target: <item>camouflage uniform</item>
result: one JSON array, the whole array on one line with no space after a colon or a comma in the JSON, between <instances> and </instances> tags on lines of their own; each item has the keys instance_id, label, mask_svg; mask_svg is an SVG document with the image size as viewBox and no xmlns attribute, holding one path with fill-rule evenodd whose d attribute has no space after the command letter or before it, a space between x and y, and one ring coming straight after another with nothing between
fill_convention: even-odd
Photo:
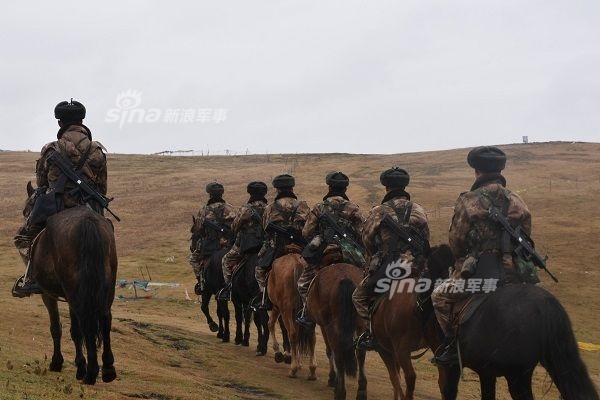
<instances>
[{"instance_id":1,"label":"camouflage uniform","mask_svg":"<svg viewBox=\"0 0 600 400\"><path fill-rule=\"evenodd\" d=\"M193 239L198 238L197 242L192 244L193 251L189 260L196 278L200 281L202 279L204 267L209 260L211 254L220 249L231 245L232 238L227 231L223 233L218 232L203 223L207 220L230 229L236 216L236 208L219 198L218 200L211 199L199 212L194 224L191 229Z\"/></svg>"},{"instance_id":2,"label":"camouflage uniform","mask_svg":"<svg viewBox=\"0 0 600 400\"><path fill-rule=\"evenodd\" d=\"M341 250L335 243L323 243L325 240L323 232L325 228L320 220L322 215L326 213L330 214L340 227L346 231L353 239L359 241L359 235L361 231L363 222L363 217L357 205L346 198L339 195L326 197L323 202L316 204L310 212L307 220L302 231L303 237L310 242L309 247L317 248L325 246L323 250L324 255L325 254ZM304 303L306 303L306 298L309 286L316 274L320 268L319 263L320 259L306 259L307 263L298 281L298 290Z\"/></svg>"},{"instance_id":3,"label":"camouflage uniform","mask_svg":"<svg viewBox=\"0 0 600 400\"><path fill-rule=\"evenodd\" d=\"M224 255L222 262L222 268L226 286L230 285L233 271L240 261L245 253L252 251L257 252L263 242L264 234L262 224L262 220L265 208L267 207L266 201L260 200L249 202L249 203L241 207L231 226L233 232L236 236L236 240L230 251Z\"/></svg>"},{"instance_id":4,"label":"camouflage uniform","mask_svg":"<svg viewBox=\"0 0 600 400\"><path fill-rule=\"evenodd\" d=\"M353 293L353 301L358 315L365 319L369 319L369 309L373 294L373 290L376 284L374 280L377 271L384 266L384 261L395 249L390 248L390 244L395 241L390 230L382 225L383 218L388 214L399 225L407 224L417 230L422 237L428 241L430 237L427 216L423 207L409 200L410 196L405 192L398 192L398 196L386 196L392 198L373 208L367 217L363 226L362 237L368 256L368 262L366 270L367 275ZM409 249L398 254L397 259L401 259L407 262L414 262L415 257ZM410 214L405 212L410 208Z\"/></svg>"},{"instance_id":5,"label":"camouflage uniform","mask_svg":"<svg viewBox=\"0 0 600 400\"><path fill-rule=\"evenodd\" d=\"M98 142L92 141L89 129L80 124L69 124L60 129L58 135L59 139L44 146L36 163L36 179L39 190L49 194L56 193L57 211L83 204L81 193L77 192L70 194L71 190L76 188L77 184L68 180L62 182L62 173L58 167L49 163L48 159L53 152L58 152L64 159L69 161L75 166L81 167L80 174L90 185L103 195L107 194L107 170L106 157L103 151L104 147ZM19 229L14 239L15 244L25 264L29 262L31 242L44 227L46 223L29 224L27 220L24 225ZM91 202L91 207L102 214L102 208Z\"/></svg>"},{"instance_id":6,"label":"camouflage uniform","mask_svg":"<svg viewBox=\"0 0 600 400\"><path fill-rule=\"evenodd\" d=\"M267 233L268 237L259 253L259 258L261 258L273 248L275 251L275 258L279 256L279 252L283 250L278 242L277 234L268 231L267 228L271 223L287 228L295 230L300 234L310 211L310 209L305 201L297 200L291 191L289 194L282 195L278 195L275 201L266 207L263 216L263 227ZM271 265L259 265L256 269L255 276L262 291L266 286L267 275Z\"/></svg>"},{"instance_id":7,"label":"camouflage uniform","mask_svg":"<svg viewBox=\"0 0 600 400\"><path fill-rule=\"evenodd\" d=\"M528 236L531 232L531 215L526 205L520 197L506 188L504 178L499 174L486 174L477 179L471 191L461 194L457 200L449 233L449 244L456 259L451 278L436 288L432 296L437 317L444 331L448 333L451 328L449 323L452 303L468 297L471 293L452 290L457 280L461 280L462 267L471 268L483 253L495 253L506 269L514 270L512 251L502 252L502 228L489 218L489 208L493 205L504 210L509 221L512 226L520 226Z\"/></svg>"}]
</instances>

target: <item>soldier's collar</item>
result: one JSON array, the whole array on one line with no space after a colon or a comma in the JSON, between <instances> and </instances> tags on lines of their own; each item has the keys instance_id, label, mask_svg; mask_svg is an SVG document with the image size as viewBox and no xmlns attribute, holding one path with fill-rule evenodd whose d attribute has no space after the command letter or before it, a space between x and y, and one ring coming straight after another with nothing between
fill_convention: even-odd
<instances>
[{"instance_id":1,"label":"soldier's collar","mask_svg":"<svg viewBox=\"0 0 600 400\"><path fill-rule=\"evenodd\" d=\"M213 198L210 198L207 203L207 205L210 205L216 203L225 203L225 201L221 198L223 197L217 197Z\"/></svg>"},{"instance_id":2,"label":"soldier's collar","mask_svg":"<svg viewBox=\"0 0 600 400\"><path fill-rule=\"evenodd\" d=\"M481 187L491 183L496 183L500 184L504 187L506 187L506 179L499 173L485 173L487 174L480 175L475 181L472 186L470 190L473 191Z\"/></svg>"},{"instance_id":3,"label":"soldier's collar","mask_svg":"<svg viewBox=\"0 0 600 400\"><path fill-rule=\"evenodd\" d=\"M297 197L292 190L285 190L287 191L282 191L279 193L277 195L275 199L276 200L278 200L282 198L292 198L297 199Z\"/></svg>"},{"instance_id":4,"label":"soldier's collar","mask_svg":"<svg viewBox=\"0 0 600 400\"><path fill-rule=\"evenodd\" d=\"M410 194L403 189L398 188L400 189L393 189L386 193L381 203L383 204L384 203L390 200L397 198L405 198L410 201Z\"/></svg>"}]
</instances>

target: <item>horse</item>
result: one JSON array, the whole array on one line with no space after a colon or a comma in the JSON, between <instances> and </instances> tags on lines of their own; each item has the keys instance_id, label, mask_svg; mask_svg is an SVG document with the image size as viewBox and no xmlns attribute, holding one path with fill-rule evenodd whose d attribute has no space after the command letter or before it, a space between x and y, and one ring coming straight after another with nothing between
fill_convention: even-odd
<instances>
[{"instance_id":1,"label":"horse","mask_svg":"<svg viewBox=\"0 0 600 400\"><path fill-rule=\"evenodd\" d=\"M219 299L217 295L225 285L222 268L222 258L229 250L228 246L212 253L204 268L206 268L205 275L205 286L201 296L201 310L205 316L211 332L217 332L217 337L224 342L230 342L230 334L229 327L230 313L228 307L227 300ZM209 306L210 299L214 296L217 303L217 317L219 322L217 326L210 313Z\"/></svg>"},{"instance_id":2,"label":"horse","mask_svg":"<svg viewBox=\"0 0 600 400\"><path fill-rule=\"evenodd\" d=\"M269 276L267 286L267 292L273 305L269 318L269 329L276 361L281 360L281 354L275 331L275 324L281 316L287 333L291 350L291 365L288 377L296 378L298 371L301 367L301 355L306 354L310 355L308 380L316 380L316 362L314 354L314 347L316 340L314 332L308 332L295 321L296 313L301 306L301 300L297 288L298 279L303 270L305 263L300 254L294 253L288 253L274 260ZM301 341L300 336L308 334L310 338ZM308 343L307 347L302 346L301 343Z\"/></svg>"},{"instance_id":3,"label":"horse","mask_svg":"<svg viewBox=\"0 0 600 400\"><path fill-rule=\"evenodd\" d=\"M34 278L42 289L42 299L50 318L50 330L53 341L53 353L49 369L58 372L62 370L64 360L61 351L61 342L62 330L58 306L58 299L65 299L68 304L71 322L70 332L75 348L76 378L90 385L95 384L100 369L97 355L98 349L102 346L102 381L112 382L117 376L115 369L110 337L112 321L111 308L114 298L117 269L118 264L113 225L108 219L86 206L77 206L60 212L47 218L46 226L36 238L32 247L30 267ZM33 189L29 183L27 187L30 199L33 193ZM84 343L87 351L87 363L82 348Z\"/></svg>"},{"instance_id":4,"label":"horse","mask_svg":"<svg viewBox=\"0 0 600 400\"><path fill-rule=\"evenodd\" d=\"M345 376L355 377L358 369L359 376L358 383L357 400L367 400L367 381L364 371L366 351L357 349L355 354L354 347L354 339L357 334L365 330L366 322L358 316L352 300L352 295L356 287L362 279L363 274L361 269L351 264L340 263L330 265L320 270L316 275L309 289L307 300L307 312L320 327L325 344L330 366L328 385L334 388L334 399L339 400L346 399Z\"/></svg>"},{"instance_id":5,"label":"horse","mask_svg":"<svg viewBox=\"0 0 600 400\"><path fill-rule=\"evenodd\" d=\"M373 335L377 344L377 350L387 369L393 387L394 399L413 399L416 379L416 374L411 361L411 352L427 347L435 352L442 342L443 334L436 319L430 297L434 282L448 277L448 260L453 258L450 248L446 245L440 245L432 248L422 277L408 277L390 284L390 292L385 294L377 304L372 314L371 323ZM446 377L446 371L438 366L438 384L442 393L445 387ZM403 392L400 377L400 369L404 372L407 393Z\"/></svg>"},{"instance_id":6,"label":"horse","mask_svg":"<svg viewBox=\"0 0 600 400\"><path fill-rule=\"evenodd\" d=\"M541 287L528 284L507 284L490 293L471 317L459 325L458 336L458 347L460 351L462 365L471 369L479 375L482 400L495 399L495 389L497 377L506 377L511 398L521 400L533 400L532 387L532 374L538 363L545 368L564 400L584 399L589 400L599 400L598 393L579 354L578 347L568 315L556 297ZM446 367L448 378L444 391L445 399L456 400L460 372L459 367Z\"/></svg>"},{"instance_id":7,"label":"horse","mask_svg":"<svg viewBox=\"0 0 600 400\"><path fill-rule=\"evenodd\" d=\"M264 356L267 351L267 346L269 334L268 325L268 314L266 310L259 308L253 311L253 302L260 298L261 292L255 277L255 271L258 257L256 253L251 253L244 256L239 265L237 270L233 273L231 284L232 288L231 293L232 300L235 310L236 328L235 345L249 346L251 316L253 315L258 335L258 341L256 352L256 356ZM244 325L244 330L242 333L242 325Z\"/></svg>"}]
</instances>

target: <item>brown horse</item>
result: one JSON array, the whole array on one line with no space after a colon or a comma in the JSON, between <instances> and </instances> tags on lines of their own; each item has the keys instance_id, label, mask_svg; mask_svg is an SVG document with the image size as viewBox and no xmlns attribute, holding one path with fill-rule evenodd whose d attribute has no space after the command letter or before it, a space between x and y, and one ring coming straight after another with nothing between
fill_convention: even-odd
<instances>
[{"instance_id":1,"label":"brown horse","mask_svg":"<svg viewBox=\"0 0 600 400\"><path fill-rule=\"evenodd\" d=\"M60 297L68 302L71 320L71 337L75 346L76 378L86 384L95 384L99 369L97 354L98 347L103 346L102 361L102 381L111 383L116 377L110 337L112 319L111 308L114 297L117 268L117 257L112 223L101 215L84 206L67 209L48 218L46 228L35 239L31 257L31 266L33 276L43 290L42 298L50 316L50 329L54 346L53 356L49 367L51 371L61 371L64 360L61 351L61 339L62 331L57 301ZM87 352L87 364L82 349L84 342Z\"/></svg>"},{"instance_id":2,"label":"brown horse","mask_svg":"<svg viewBox=\"0 0 600 400\"><path fill-rule=\"evenodd\" d=\"M280 347L275 332L275 325L281 315L287 333L291 349L291 363L289 377L297 378L297 372L301 367L301 354L310 354L309 367L310 371L308 379L315 380L316 361L314 355L314 347L316 339L313 330L310 338L305 341L309 343L308 348L300 346L299 336L306 333L295 320L297 311L301 306L301 300L297 288L298 279L303 270L305 263L300 254L290 253L277 258L273 263L268 279L267 292L273 305L269 318L269 329L276 360L281 356Z\"/></svg>"},{"instance_id":3,"label":"brown horse","mask_svg":"<svg viewBox=\"0 0 600 400\"><path fill-rule=\"evenodd\" d=\"M345 375L356 377L357 367L359 372L357 399L363 400L367 399L367 380L364 372L365 350L354 350L354 339L357 334L364 331L366 323L362 318L358 318L352 299L352 294L364 275L360 268L350 264L341 263L327 266L318 272L310 287L307 299L307 312L320 327L325 344L330 366L328 385L334 387L334 400L346 400Z\"/></svg>"},{"instance_id":4,"label":"brown horse","mask_svg":"<svg viewBox=\"0 0 600 400\"><path fill-rule=\"evenodd\" d=\"M420 277L408 277L390 285L391 294L387 291L372 315L372 330L378 345L377 350L387 368L394 392L394 399L413 399L416 379L416 374L411 361L411 352L427 347L434 352L440 346L443 336L435 317L430 296L434 283L439 279L447 278L447 264L442 268L426 268L424 274ZM444 245L433 248L427 262L428 266L452 259L452 255L448 246ZM444 369L438 367L439 376L438 383L443 397L443 391L446 378ZM406 387L406 394L402 388L400 378L400 369L404 372ZM439 271L446 276L436 276L428 271ZM426 281L431 284L425 291Z\"/></svg>"}]
</instances>

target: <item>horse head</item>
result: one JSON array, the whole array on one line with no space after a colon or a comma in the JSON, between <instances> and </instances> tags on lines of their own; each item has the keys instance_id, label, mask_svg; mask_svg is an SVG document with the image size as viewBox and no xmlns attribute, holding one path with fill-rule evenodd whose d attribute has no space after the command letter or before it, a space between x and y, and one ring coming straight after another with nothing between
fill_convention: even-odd
<instances>
[{"instance_id":1,"label":"horse head","mask_svg":"<svg viewBox=\"0 0 600 400\"><path fill-rule=\"evenodd\" d=\"M430 277L434 281L441 279L447 279L449 276L449 267L454 266L455 259L449 246L445 244L441 244L432 248L429 256L427 260L427 267Z\"/></svg>"},{"instance_id":2,"label":"horse head","mask_svg":"<svg viewBox=\"0 0 600 400\"><path fill-rule=\"evenodd\" d=\"M34 196L37 190L33 188L31 181L30 180L27 184L26 188L27 194L28 196L24 206L23 212L23 216L26 218L29 216L33 208L34 202Z\"/></svg>"}]
</instances>

